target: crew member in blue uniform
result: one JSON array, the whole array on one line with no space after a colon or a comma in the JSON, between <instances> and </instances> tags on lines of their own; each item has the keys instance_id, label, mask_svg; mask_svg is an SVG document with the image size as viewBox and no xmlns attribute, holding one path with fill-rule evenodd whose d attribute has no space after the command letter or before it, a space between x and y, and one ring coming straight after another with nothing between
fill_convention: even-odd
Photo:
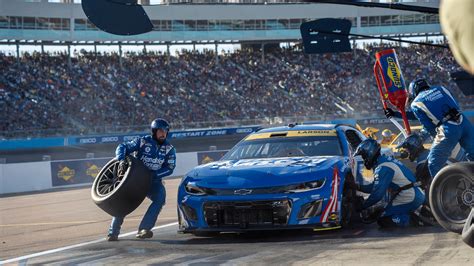
<instances>
[{"instance_id":1,"label":"crew member in blue uniform","mask_svg":"<svg viewBox=\"0 0 474 266\"><path fill-rule=\"evenodd\" d=\"M145 214L139 226L136 237L141 239L150 238L154 235L151 230L154 226L158 216L165 202L166 196L166 190L161 179L172 174L176 164L176 152L174 147L168 142L167 138L170 126L166 120L159 118L151 122L151 135L137 138L132 141L123 143L118 146L116 150L116 158L120 161L119 166L119 172L126 169L126 164L125 157L133 152L137 152L136 157L141 160L148 169L153 172L152 181L152 185L149 190L147 196L152 202ZM109 230L107 238L108 241L117 241L121 226L125 217L113 217Z\"/></svg>"},{"instance_id":2,"label":"crew member in blue uniform","mask_svg":"<svg viewBox=\"0 0 474 266\"><path fill-rule=\"evenodd\" d=\"M400 157L403 159L407 158L411 161L416 163L415 174L416 180L422 182L422 186L426 194L428 191L429 184L431 180L431 176L428 169L428 165L427 158L430 150L425 149L423 145L423 140L421 136L417 134L411 134L401 143L395 148L400 149L401 153Z\"/></svg>"},{"instance_id":3,"label":"crew member in blue uniform","mask_svg":"<svg viewBox=\"0 0 474 266\"><path fill-rule=\"evenodd\" d=\"M401 143L395 148L400 149L402 154L400 156L402 159L407 158L411 161L416 163L416 167L415 174L416 180L422 182L422 186L425 191L425 194L427 194L429 190L429 186L431 182L431 176L428 167L428 160L429 150L425 149L423 145L424 140L421 135L414 133L409 136ZM448 159L447 164L453 163L466 160L465 151L460 147L461 146L457 144L451 155Z\"/></svg>"},{"instance_id":4,"label":"crew member in blue uniform","mask_svg":"<svg viewBox=\"0 0 474 266\"><path fill-rule=\"evenodd\" d=\"M356 189L365 193L369 193L368 197L362 204L358 211L363 211L375 206L382 206L379 211L380 215L377 220L378 224L383 227L394 227L392 226L404 227L409 226L411 221L410 216L422 205L425 200L425 196L423 192L419 187L411 171L401 163L393 158L380 154L380 145L374 140L369 138L363 141L356 149L355 156L361 155L367 169L374 169L374 179L372 183L363 185L356 184Z\"/></svg>"},{"instance_id":5,"label":"crew member in blue uniform","mask_svg":"<svg viewBox=\"0 0 474 266\"><path fill-rule=\"evenodd\" d=\"M471 161L474 160L474 128L466 116L463 115L457 102L449 90L441 86L430 86L425 79L417 79L410 84L409 89L409 100L413 99L410 105L412 113L407 112L408 119L415 117L420 121L425 131L429 133L434 139L431 149L428 155L428 167L432 179L446 163L454 148L459 143L466 153L466 158ZM397 113L390 109L385 109L386 117L399 116Z\"/></svg>"},{"instance_id":6,"label":"crew member in blue uniform","mask_svg":"<svg viewBox=\"0 0 474 266\"><path fill-rule=\"evenodd\" d=\"M424 189L426 195L428 195L429 189L431 182L431 175L428 168L428 155L431 152L423 147L423 138L421 135L414 133L409 136L401 143L395 148L400 149L401 153L400 157L403 159L407 158L411 161L416 163L416 167L415 174L416 180L422 183L421 187ZM466 160L466 155L464 151L460 145L456 145L456 146L448 159L446 163L449 164Z\"/></svg>"}]
</instances>

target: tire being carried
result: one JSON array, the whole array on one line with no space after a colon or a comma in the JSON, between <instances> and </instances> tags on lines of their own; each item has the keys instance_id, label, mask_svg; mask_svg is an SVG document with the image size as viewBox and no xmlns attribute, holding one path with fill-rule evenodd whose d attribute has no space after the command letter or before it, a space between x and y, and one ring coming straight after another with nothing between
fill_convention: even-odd
<instances>
[{"instance_id":1,"label":"tire being carried","mask_svg":"<svg viewBox=\"0 0 474 266\"><path fill-rule=\"evenodd\" d=\"M465 224L466 220L474 207L474 162L461 162L446 166L436 175L431 184L429 199L432 212L436 219L442 227L449 231L457 233L461 233Z\"/></svg>"},{"instance_id":2,"label":"tire being carried","mask_svg":"<svg viewBox=\"0 0 474 266\"><path fill-rule=\"evenodd\" d=\"M462 238L465 243L474 248L474 208L472 208L471 212L464 226L464 228L462 234Z\"/></svg>"},{"instance_id":3,"label":"tire being carried","mask_svg":"<svg viewBox=\"0 0 474 266\"><path fill-rule=\"evenodd\" d=\"M112 216L117 217L124 217L136 209L145 198L151 185L151 173L145 165L138 159L132 156L127 156L125 160L127 161L128 167L124 173L118 173L119 161L115 158L108 162L101 170L92 185L91 194L92 199L97 206Z\"/></svg>"}]
</instances>

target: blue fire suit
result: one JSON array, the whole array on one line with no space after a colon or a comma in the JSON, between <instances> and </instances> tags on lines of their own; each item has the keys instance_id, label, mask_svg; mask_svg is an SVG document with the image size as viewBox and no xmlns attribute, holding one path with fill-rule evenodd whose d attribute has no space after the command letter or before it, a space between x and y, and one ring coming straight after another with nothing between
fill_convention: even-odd
<instances>
[{"instance_id":1,"label":"blue fire suit","mask_svg":"<svg viewBox=\"0 0 474 266\"><path fill-rule=\"evenodd\" d=\"M431 182L431 176L429 172L428 165L428 156L430 152L428 150L424 150L424 151L420 153L416 159L416 170L415 174L416 178L420 181L421 180L425 182ZM455 148L450 155L450 156L447 161L446 164L451 164L456 162L465 161L467 160L465 152L461 147L460 149L460 145L456 145Z\"/></svg>"},{"instance_id":2,"label":"blue fire suit","mask_svg":"<svg viewBox=\"0 0 474 266\"><path fill-rule=\"evenodd\" d=\"M408 226L410 221L410 213L419 208L425 202L425 196L422 190L417 186L410 187L402 190L397 194L396 193L399 189L408 185L417 182L410 170L397 160L391 157L384 155L380 155L374 167L374 181L369 184L361 185L360 190L366 193L370 193L369 197L363 202L362 209L366 209L382 201L385 206L381 217L386 217L391 218L392 222L398 226L403 227Z\"/></svg>"},{"instance_id":3,"label":"blue fire suit","mask_svg":"<svg viewBox=\"0 0 474 266\"><path fill-rule=\"evenodd\" d=\"M453 108L460 111L459 105L452 95L450 91L441 86L432 86L429 90L421 91L411 104L410 109L406 113L408 119L412 120L416 119L419 120L423 127L423 131L428 132L431 136L435 138L428 157L428 167L431 177L434 177L439 171L448 161L448 157L459 142L465 153L462 157L456 158L459 154L452 157L458 161L467 160L474 161L474 128L466 116L461 114L460 118L456 121L443 121L449 110ZM400 112L394 112L395 117L401 118Z\"/></svg>"},{"instance_id":4,"label":"blue fire suit","mask_svg":"<svg viewBox=\"0 0 474 266\"><path fill-rule=\"evenodd\" d=\"M440 169L444 166L458 142L466 153L467 160L474 160L474 128L466 116L461 114L458 119L452 119L445 121L450 109L460 110L459 106L449 90L441 86L434 86L427 90L420 92L411 104L411 109L426 131L435 138L432 147L428 156L428 166L431 176L434 177Z\"/></svg>"},{"instance_id":5,"label":"blue fire suit","mask_svg":"<svg viewBox=\"0 0 474 266\"><path fill-rule=\"evenodd\" d=\"M162 178L170 175L173 173L176 163L176 152L174 147L167 141L160 145L159 143L150 136L137 138L132 141L123 143L118 146L116 150L116 157L118 160L122 160L128 155L134 152L137 152L137 156L153 174L152 181L152 185L148 192L147 196L152 202L144 216L139 226L139 231L143 229L150 230L154 227L158 216L164 204L165 204L166 194L165 188L162 182ZM124 220L124 217L113 217L109 230L109 235L118 235L122 224Z\"/></svg>"}]
</instances>

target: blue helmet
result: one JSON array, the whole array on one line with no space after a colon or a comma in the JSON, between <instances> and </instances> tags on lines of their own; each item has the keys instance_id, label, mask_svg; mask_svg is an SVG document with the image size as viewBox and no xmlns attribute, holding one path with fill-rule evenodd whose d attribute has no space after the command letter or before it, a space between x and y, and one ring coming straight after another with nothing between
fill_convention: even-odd
<instances>
[{"instance_id":1,"label":"blue helmet","mask_svg":"<svg viewBox=\"0 0 474 266\"><path fill-rule=\"evenodd\" d=\"M158 129L162 129L168 133L170 128L170 126L168 122L164 119L160 118L156 118L158 119L153 120L151 124L151 127L152 135L155 136L156 132Z\"/></svg>"},{"instance_id":2,"label":"blue helmet","mask_svg":"<svg viewBox=\"0 0 474 266\"><path fill-rule=\"evenodd\" d=\"M418 94L422 91L429 89L430 87L429 83L424 79L416 79L410 83L408 90L409 98L411 100L415 99Z\"/></svg>"},{"instance_id":3,"label":"blue helmet","mask_svg":"<svg viewBox=\"0 0 474 266\"><path fill-rule=\"evenodd\" d=\"M399 149L401 148L405 149L408 153L409 159L412 161L416 160L418 156L424 149L423 145L423 141L420 135L416 134L412 134L409 136L401 143L395 148Z\"/></svg>"},{"instance_id":4,"label":"blue helmet","mask_svg":"<svg viewBox=\"0 0 474 266\"><path fill-rule=\"evenodd\" d=\"M356 156L361 155L364 161L364 164L367 169L371 169L375 164L377 160L380 155L380 152L381 148L379 143L375 140L371 138L368 138L360 143L355 152L354 156Z\"/></svg>"}]
</instances>

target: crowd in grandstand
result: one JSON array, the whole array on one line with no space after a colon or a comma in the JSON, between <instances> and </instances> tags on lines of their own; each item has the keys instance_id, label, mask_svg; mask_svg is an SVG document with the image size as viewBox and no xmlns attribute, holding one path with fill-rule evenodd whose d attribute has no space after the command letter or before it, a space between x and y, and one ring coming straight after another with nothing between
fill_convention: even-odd
<instances>
[{"instance_id":1,"label":"crowd in grandstand","mask_svg":"<svg viewBox=\"0 0 474 266\"><path fill-rule=\"evenodd\" d=\"M162 117L173 122L175 128L189 127L199 122L257 119L291 116L320 117L352 117L356 115L378 114L383 118L383 114L373 73L374 53L383 48L379 45L367 45L347 53L306 56L299 48L273 50L266 53L263 61L261 51L243 50L220 54L217 61L213 51L191 52L187 51L171 56L159 53L126 54L120 59L117 54L98 54L82 52L69 63L66 54L25 53L18 59L14 56L0 54L0 96L2 117L0 127L0 137L33 136L36 131L46 135L63 134L75 135L97 133L104 129L116 131L133 130L133 126L143 126L156 117ZM415 45L407 47L395 47L407 85L414 77L427 77L434 84L441 84L450 88L464 104L472 103L472 98L461 98L461 93L449 77L449 72L458 68L449 49Z\"/></svg>"}]
</instances>

